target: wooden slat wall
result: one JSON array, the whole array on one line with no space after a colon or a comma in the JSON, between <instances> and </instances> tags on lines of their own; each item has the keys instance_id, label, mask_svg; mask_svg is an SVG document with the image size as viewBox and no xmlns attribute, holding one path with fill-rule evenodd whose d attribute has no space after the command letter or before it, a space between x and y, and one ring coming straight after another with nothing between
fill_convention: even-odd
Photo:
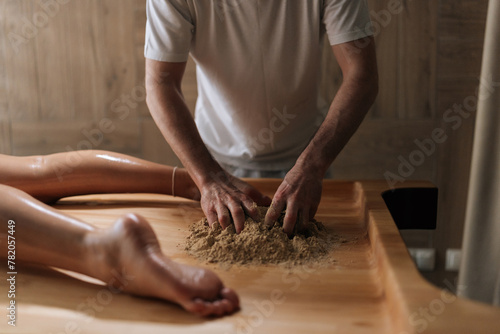
<instances>
[{"instance_id":1,"label":"wooden slat wall","mask_svg":"<svg viewBox=\"0 0 500 334\"><path fill-rule=\"evenodd\" d=\"M462 105L474 100L479 83L484 32L488 1L484 0L440 0L439 28L440 28L438 58L437 105L439 126L446 130L449 139L439 147L437 165L437 174L436 179L441 191L439 205L438 220L439 224L435 234L435 241L438 251L438 270L428 275L429 279L442 283L445 279L453 283L458 275L444 272L445 254L445 248L461 248L462 240L474 129L475 107L471 110L468 118L461 117L461 124L448 122L444 118L444 113L455 105ZM457 125L455 130L452 125Z\"/></svg>"},{"instance_id":2,"label":"wooden slat wall","mask_svg":"<svg viewBox=\"0 0 500 334\"><path fill-rule=\"evenodd\" d=\"M179 165L178 159L163 139L151 118L144 100L144 63L143 52L145 19L145 0L93 0L71 1L45 11L41 1L21 0L0 0L0 153L20 155L42 154L88 147L118 151L158 162ZM438 247L438 271L428 276L438 283L451 276L443 271L444 251L450 247L460 247L473 131L474 115L465 120L457 130L450 129L450 122L443 121L445 111L474 93L478 80L487 0L402 0L401 11L390 13L392 0L369 0L375 27L380 77L380 93L366 120L332 167L334 178L365 179L384 179L387 172L398 173L401 157L407 159L418 148L414 141L429 138L435 128L444 128L448 137L406 179L423 179L433 181L440 189L439 228L433 232L405 233L408 241ZM323 56L324 70L321 90L324 97L332 99L341 82L340 71L327 45ZM195 65L189 61L183 84L184 95L190 108L194 110L196 95ZM40 27L16 50L11 41L12 33L23 37L26 23L38 19ZM104 133L103 122L113 129Z\"/></svg>"},{"instance_id":3,"label":"wooden slat wall","mask_svg":"<svg viewBox=\"0 0 500 334\"><path fill-rule=\"evenodd\" d=\"M55 5L57 1L1 0L0 73L0 123L1 135L0 152L18 155L43 154L80 148L89 148L113 150L165 163L179 163L174 154L163 141L150 116L145 102L144 89L144 63L143 50L146 15L145 0L94 0L76 1ZM192 62L185 83L189 105L194 108L196 86ZM102 122L112 129L103 130ZM44 7L42 3L50 3L53 5Z\"/></svg>"}]
</instances>

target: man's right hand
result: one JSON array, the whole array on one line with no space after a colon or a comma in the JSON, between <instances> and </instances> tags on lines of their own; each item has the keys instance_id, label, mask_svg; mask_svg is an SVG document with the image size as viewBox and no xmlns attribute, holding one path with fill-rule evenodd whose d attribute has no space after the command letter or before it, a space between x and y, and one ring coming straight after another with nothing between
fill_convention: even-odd
<instances>
[{"instance_id":1,"label":"man's right hand","mask_svg":"<svg viewBox=\"0 0 500 334\"><path fill-rule=\"evenodd\" d=\"M222 170L220 172L211 174L208 181L203 183L200 190L201 196L201 206L208 220L210 227L219 222L223 229L227 227L234 222L236 232L239 233L244 229L245 214L256 220L260 220L260 215L257 206L262 205L270 205L271 199L259 192L256 188Z\"/></svg>"},{"instance_id":2,"label":"man's right hand","mask_svg":"<svg viewBox=\"0 0 500 334\"><path fill-rule=\"evenodd\" d=\"M259 219L257 205L269 205L271 200L262 195L257 189L225 172L213 158L204 144L198 132L196 125L183 97L181 85L186 63L175 63L163 62L147 59L146 66L147 103L152 116L161 132L183 164L196 184L201 194L201 206L211 225L218 221L224 229L233 222L238 233L243 229L246 214L255 219Z\"/></svg>"}]
</instances>

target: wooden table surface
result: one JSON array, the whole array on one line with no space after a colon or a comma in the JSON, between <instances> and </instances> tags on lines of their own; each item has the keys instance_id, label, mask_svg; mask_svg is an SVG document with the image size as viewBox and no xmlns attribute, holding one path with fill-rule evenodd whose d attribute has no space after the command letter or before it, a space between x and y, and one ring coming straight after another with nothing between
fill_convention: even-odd
<instances>
[{"instance_id":1,"label":"wooden table surface","mask_svg":"<svg viewBox=\"0 0 500 334\"><path fill-rule=\"evenodd\" d=\"M356 182L325 181L322 200L316 216L332 234L339 235L345 240L331 251L332 263L318 266L299 266L291 270L275 265L221 267L199 262L184 252L184 241L188 233L188 226L203 216L199 203L163 195L143 194L124 194L92 195L63 199L56 207L64 212L100 227L110 226L121 214L132 212L140 214L148 219L158 235L164 252L177 261L207 267L217 272L227 286L234 288L239 294L242 308L237 314L220 318L202 318L189 314L173 303L111 292L97 281L81 275L47 268L25 265L18 267L16 300L17 306L17 327L7 326L6 316L0 322L0 333L213 333L399 333L500 333L500 309L482 304L458 298L427 283L419 274L380 195L388 186L382 181ZM268 195L272 195L279 184L279 180L252 180L251 182ZM2 310L8 301L2 280L0 302ZM426 183L406 182L404 186L413 187L430 186ZM3 263L2 270L7 271Z\"/></svg>"}]
</instances>

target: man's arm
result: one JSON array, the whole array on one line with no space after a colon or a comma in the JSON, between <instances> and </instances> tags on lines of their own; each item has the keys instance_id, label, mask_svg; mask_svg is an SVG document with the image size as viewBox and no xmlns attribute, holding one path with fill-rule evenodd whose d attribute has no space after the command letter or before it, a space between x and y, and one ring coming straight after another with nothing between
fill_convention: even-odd
<instances>
[{"instance_id":1,"label":"man's arm","mask_svg":"<svg viewBox=\"0 0 500 334\"><path fill-rule=\"evenodd\" d=\"M245 218L245 212L254 218L258 218L259 213L254 201L261 205L266 203L266 198L252 186L226 173L212 157L201 138L184 99L181 89L181 85L186 63L171 63L146 59L146 77L147 103L153 118L163 135L188 171L199 189L201 194L201 206L211 224L219 221L224 228L230 225L232 219L238 232L242 230Z\"/></svg>"},{"instance_id":2,"label":"man's arm","mask_svg":"<svg viewBox=\"0 0 500 334\"><path fill-rule=\"evenodd\" d=\"M306 148L298 158L295 165L287 174L274 196L271 207L266 216L266 223L270 224L277 219L282 210L286 207L286 213L284 221L284 230L288 235L292 235L296 224L303 224L314 217L321 198L322 180L328 168L346 144L357 129L374 101L378 91L378 75L374 41L372 37L367 37L368 43L350 42L332 46L333 51L342 71L343 81L341 86L332 102L328 113L324 121ZM363 47L357 46L363 43Z\"/></svg>"}]
</instances>

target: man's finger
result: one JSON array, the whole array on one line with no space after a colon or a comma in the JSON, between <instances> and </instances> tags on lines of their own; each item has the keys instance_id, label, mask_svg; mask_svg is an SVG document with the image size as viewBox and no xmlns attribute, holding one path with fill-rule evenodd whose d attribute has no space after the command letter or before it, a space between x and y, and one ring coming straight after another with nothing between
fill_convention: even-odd
<instances>
[{"instance_id":1,"label":"man's finger","mask_svg":"<svg viewBox=\"0 0 500 334\"><path fill-rule=\"evenodd\" d=\"M218 221L216 212L212 210L208 210L206 214L207 220L210 227L213 228L214 226Z\"/></svg>"},{"instance_id":2,"label":"man's finger","mask_svg":"<svg viewBox=\"0 0 500 334\"><path fill-rule=\"evenodd\" d=\"M275 221L279 218L285 206L285 202L284 201L280 201L275 199L271 204L268 210L267 211L265 218L265 225L269 228L270 228L274 225Z\"/></svg>"},{"instance_id":3,"label":"man's finger","mask_svg":"<svg viewBox=\"0 0 500 334\"><path fill-rule=\"evenodd\" d=\"M286 234L290 237L293 236L294 228L297 222L298 213L298 209L296 205L292 202L293 203L288 203L285 216L284 219L283 229Z\"/></svg>"},{"instance_id":4,"label":"man's finger","mask_svg":"<svg viewBox=\"0 0 500 334\"><path fill-rule=\"evenodd\" d=\"M231 223L231 218L228 210L224 205L220 204L217 208L217 212L218 218L219 223L223 229L227 228Z\"/></svg>"},{"instance_id":5,"label":"man's finger","mask_svg":"<svg viewBox=\"0 0 500 334\"><path fill-rule=\"evenodd\" d=\"M228 206L235 226L236 233L240 233L243 230L244 226L245 219L245 215L240 203L237 203L233 201L231 201Z\"/></svg>"}]
</instances>

